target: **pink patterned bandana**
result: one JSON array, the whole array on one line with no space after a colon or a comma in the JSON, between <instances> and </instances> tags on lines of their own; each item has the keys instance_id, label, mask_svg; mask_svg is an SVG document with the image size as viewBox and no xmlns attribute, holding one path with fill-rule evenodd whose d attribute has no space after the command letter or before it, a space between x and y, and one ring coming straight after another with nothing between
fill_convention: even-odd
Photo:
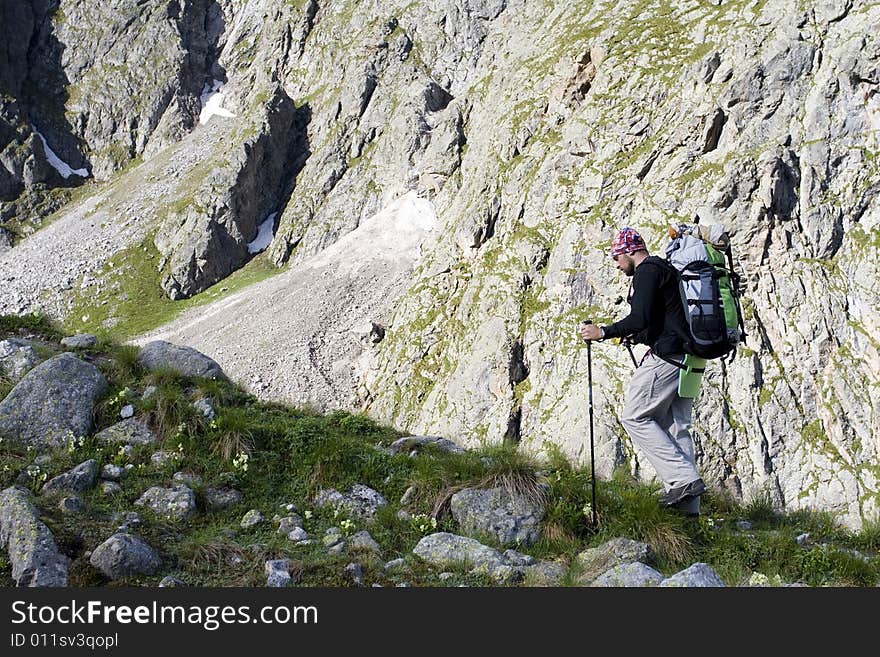
<instances>
[{"instance_id":1,"label":"pink patterned bandana","mask_svg":"<svg viewBox=\"0 0 880 657\"><path fill-rule=\"evenodd\" d=\"M614 257L623 254L630 254L639 251L646 251L647 249L644 241L640 234L634 229L629 227L624 227L613 240L611 250L611 256Z\"/></svg>"}]
</instances>

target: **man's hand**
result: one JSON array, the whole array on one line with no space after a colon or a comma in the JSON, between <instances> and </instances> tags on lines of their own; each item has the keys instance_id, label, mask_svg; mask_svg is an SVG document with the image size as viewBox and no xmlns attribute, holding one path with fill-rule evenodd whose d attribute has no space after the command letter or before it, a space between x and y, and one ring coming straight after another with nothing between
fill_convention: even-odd
<instances>
[{"instance_id":1,"label":"man's hand","mask_svg":"<svg viewBox=\"0 0 880 657\"><path fill-rule=\"evenodd\" d=\"M600 326L593 324L587 324L585 323L581 325L580 334L583 339L590 341L602 339L602 330Z\"/></svg>"}]
</instances>

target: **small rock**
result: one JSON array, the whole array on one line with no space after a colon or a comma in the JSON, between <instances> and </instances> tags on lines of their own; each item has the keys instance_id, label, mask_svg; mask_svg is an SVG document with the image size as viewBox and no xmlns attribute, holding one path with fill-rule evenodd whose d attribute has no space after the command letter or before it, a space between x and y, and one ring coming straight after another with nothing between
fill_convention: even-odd
<instances>
[{"instance_id":1,"label":"small rock","mask_svg":"<svg viewBox=\"0 0 880 657\"><path fill-rule=\"evenodd\" d=\"M45 466L51 463L52 459L51 455L47 454L37 456L34 460L34 464L38 466Z\"/></svg>"},{"instance_id":2,"label":"small rock","mask_svg":"<svg viewBox=\"0 0 880 657\"><path fill-rule=\"evenodd\" d=\"M737 528L741 531L747 531L752 529L752 523L746 520L738 520L736 523Z\"/></svg>"},{"instance_id":3,"label":"small rock","mask_svg":"<svg viewBox=\"0 0 880 657\"><path fill-rule=\"evenodd\" d=\"M305 541L309 539L309 534L301 527L294 527L288 534L288 539L294 542L298 542Z\"/></svg>"},{"instance_id":4,"label":"small rock","mask_svg":"<svg viewBox=\"0 0 880 657\"><path fill-rule=\"evenodd\" d=\"M796 537L796 541L799 546L805 547L809 544L809 540L810 536L809 533L802 533Z\"/></svg>"},{"instance_id":5,"label":"small rock","mask_svg":"<svg viewBox=\"0 0 880 657\"><path fill-rule=\"evenodd\" d=\"M259 510L251 509L243 517L240 524L242 528L249 529L266 521L265 517Z\"/></svg>"},{"instance_id":6,"label":"small rock","mask_svg":"<svg viewBox=\"0 0 880 657\"><path fill-rule=\"evenodd\" d=\"M405 521L409 521L412 519L412 515L407 511L403 509L399 509L396 515L398 519Z\"/></svg>"},{"instance_id":7,"label":"small rock","mask_svg":"<svg viewBox=\"0 0 880 657\"><path fill-rule=\"evenodd\" d=\"M327 551L330 554L337 555L341 554L346 551L347 546L346 542L343 540L329 547Z\"/></svg>"},{"instance_id":8,"label":"small rock","mask_svg":"<svg viewBox=\"0 0 880 657\"><path fill-rule=\"evenodd\" d=\"M364 574L363 567L358 563L348 563L344 570L344 577L356 585L360 586L364 586Z\"/></svg>"},{"instance_id":9,"label":"small rock","mask_svg":"<svg viewBox=\"0 0 880 657\"><path fill-rule=\"evenodd\" d=\"M83 510L84 506L83 502L80 497L73 496L65 497L59 502L59 509L65 513L77 513Z\"/></svg>"},{"instance_id":10,"label":"small rock","mask_svg":"<svg viewBox=\"0 0 880 657\"><path fill-rule=\"evenodd\" d=\"M114 495L122 491L122 486L118 482L102 480L100 486L103 494L108 495Z\"/></svg>"},{"instance_id":11,"label":"small rock","mask_svg":"<svg viewBox=\"0 0 880 657\"><path fill-rule=\"evenodd\" d=\"M405 568L406 562L404 558L396 558L385 563L384 568L384 572L392 572L401 570Z\"/></svg>"},{"instance_id":12,"label":"small rock","mask_svg":"<svg viewBox=\"0 0 880 657\"><path fill-rule=\"evenodd\" d=\"M70 470L49 480L43 487L43 492L53 491L68 490L76 492L83 492L92 488L96 485L98 476L98 465L96 459L89 459Z\"/></svg>"},{"instance_id":13,"label":"small rock","mask_svg":"<svg viewBox=\"0 0 880 657\"><path fill-rule=\"evenodd\" d=\"M438 578L442 581L447 581L455 577L455 574L451 572L441 572L438 576Z\"/></svg>"},{"instance_id":14,"label":"small rock","mask_svg":"<svg viewBox=\"0 0 880 657\"><path fill-rule=\"evenodd\" d=\"M120 417L124 419L128 419L133 417L135 410L133 404L126 404L120 411Z\"/></svg>"},{"instance_id":15,"label":"small rock","mask_svg":"<svg viewBox=\"0 0 880 657\"><path fill-rule=\"evenodd\" d=\"M348 541L350 549L354 551L364 551L379 554L381 553L381 547L366 530L361 530L352 535Z\"/></svg>"},{"instance_id":16,"label":"small rock","mask_svg":"<svg viewBox=\"0 0 880 657\"><path fill-rule=\"evenodd\" d=\"M96 336L91 334L79 334L72 336L66 337L61 340L61 345L65 347L76 349L88 349L96 346L98 341Z\"/></svg>"},{"instance_id":17,"label":"small rock","mask_svg":"<svg viewBox=\"0 0 880 657\"><path fill-rule=\"evenodd\" d=\"M169 575L164 577L160 582L158 586L161 587L183 587L187 586L185 582L175 577Z\"/></svg>"},{"instance_id":18,"label":"small rock","mask_svg":"<svg viewBox=\"0 0 880 657\"><path fill-rule=\"evenodd\" d=\"M289 585L292 579L289 572L290 562L286 559L279 559L266 561L265 566L265 572L267 576L267 586L272 587L285 587Z\"/></svg>"},{"instance_id":19,"label":"small rock","mask_svg":"<svg viewBox=\"0 0 880 657\"><path fill-rule=\"evenodd\" d=\"M400 505L406 505L411 502L415 495L416 489L414 486L411 486L406 489L400 500Z\"/></svg>"},{"instance_id":20,"label":"small rock","mask_svg":"<svg viewBox=\"0 0 880 657\"><path fill-rule=\"evenodd\" d=\"M344 540L341 533L331 533L328 529L328 531L323 538L322 541L325 546L330 547L339 543Z\"/></svg>"},{"instance_id":21,"label":"small rock","mask_svg":"<svg viewBox=\"0 0 880 657\"><path fill-rule=\"evenodd\" d=\"M101 478L112 481L120 481L126 473L126 469L124 467L113 464L105 464L101 471Z\"/></svg>"},{"instance_id":22,"label":"small rock","mask_svg":"<svg viewBox=\"0 0 880 657\"><path fill-rule=\"evenodd\" d=\"M208 488L205 492L205 499L208 508L213 511L218 511L227 509L237 504L242 501L244 496L240 491L230 488Z\"/></svg>"},{"instance_id":23,"label":"small rock","mask_svg":"<svg viewBox=\"0 0 880 657\"><path fill-rule=\"evenodd\" d=\"M146 386L140 398L145 401L151 398L158 390L157 386Z\"/></svg>"},{"instance_id":24,"label":"small rock","mask_svg":"<svg viewBox=\"0 0 880 657\"><path fill-rule=\"evenodd\" d=\"M192 404L195 409L203 414L203 416L209 420L213 420L216 419L217 415L216 411L210 400L206 398L202 398L197 400Z\"/></svg>"},{"instance_id":25,"label":"small rock","mask_svg":"<svg viewBox=\"0 0 880 657\"><path fill-rule=\"evenodd\" d=\"M279 525L277 533L288 534L296 528L301 528L303 525L303 519L298 515L294 514L294 515L285 516L278 519Z\"/></svg>"},{"instance_id":26,"label":"small rock","mask_svg":"<svg viewBox=\"0 0 880 657\"><path fill-rule=\"evenodd\" d=\"M564 578L568 570L561 563L549 561L543 561L531 566L525 567L525 582L527 586L550 587L556 587L561 585Z\"/></svg>"}]
</instances>

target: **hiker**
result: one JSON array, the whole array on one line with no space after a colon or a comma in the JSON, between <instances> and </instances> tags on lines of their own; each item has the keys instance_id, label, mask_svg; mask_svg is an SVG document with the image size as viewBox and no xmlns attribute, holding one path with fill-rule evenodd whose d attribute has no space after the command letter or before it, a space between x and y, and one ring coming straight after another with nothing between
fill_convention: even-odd
<instances>
[{"instance_id":1,"label":"hiker","mask_svg":"<svg viewBox=\"0 0 880 657\"><path fill-rule=\"evenodd\" d=\"M687 329L676 270L666 261L656 256L651 256L641 235L631 227L621 229L612 242L611 255L619 270L633 279L629 300L631 311L627 317L610 325L582 324L580 334L583 339L592 341L607 338L625 338L630 341L649 345L650 349L639 364L630 383L621 421L631 439L641 448L663 482L665 493L661 502L694 517L699 516L700 496L707 489L696 468L693 441L690 434L693 400L679 395L680 364L684 361L683 339Z\"/></svg>"}]
</instances>

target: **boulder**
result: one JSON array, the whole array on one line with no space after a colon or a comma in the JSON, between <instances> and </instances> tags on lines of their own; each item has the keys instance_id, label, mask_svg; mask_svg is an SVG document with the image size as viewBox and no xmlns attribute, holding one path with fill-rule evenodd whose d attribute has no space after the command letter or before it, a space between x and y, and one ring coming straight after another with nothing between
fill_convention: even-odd
<instances>
[{"instance_id":1,"label":"boulder","mask_svg":"<svg viewBox=\"0 0 880 657\"><path fill-rule=\"evenodd\" d=\"M157 437L149 428L145 423L134 418L129 418L116 423L106 428L95 435L96 442L103 445L116 443L133 444L151 444L157 442Z\"/></svg>"},{"instance_id":2,"label":"boulder","mask_svg":"<svg viewBox=\"0 0 880 657\"><path fill-rule=\"evenodd\" d=\"M148 489L135 501L136 505L146 506L159 515L175 520L184 520L196 514L196 501L194 493L189 487L184 484L180 484L170 488L156 486Z\"/></svg>"},{"instance_id":3,"label":"boulder","mask_svg":"<svg viewBox=\"0 0 880 657\"><path fill-rule=\"evenodd\" d=\"M542 501L512 494L505 488L500 487L486 490L474 489L465 489L454 494L451 499L451 512L464 533L481 533L495 535L501 545L528 545L538 541L541 535L540 523L546 513Z\"/></svg>"},{"instance_id":4,"label":"boulder","mask_svg":"<svg viewBox=\"0 0 880 657\"><path fill-rule=\"evenodd\" d=\"M19 381L22 377L42 360L35 349L29 341L14 338L10 338L0 341L0 372L11 378L15 382Z\"/></svg>"},{"instance_id":5,"label":"boulder","mask_svg":"<svg viewBox=\"0 0 880 657\"><path fill-rule=\"evenodd\" d=\"M42 488L42 492L61 491L84 492L94 487L97 482L99 469L97 461L93 458L81 463L70 470L49 480Z\"/></svg>"},{"instance_id":6,"label":"boulder","mask_svg":"<svg viewBox=\"0 0 880 657\"><path fill-rule=\"evenodd\" d=\"M39 514L28 493L15 487L11 487L0 492L0 548L7 548L12 568L12 577L17 586L39 587L46 586L67 587L69 559L59 552L52 533L44 523L39 520Z\"/></svg>"},{"instance_id":7,"label":"boulder","mask_svg":"<svg viewBox=\"0 0 880 657\"><path fill-rule=\"evenodd\" d=\"M641 562L632 562L613 567L595 579L591 585L595 587L643 587L656 586L665 579L661 573Z\"/></svg>"},{"instance_id":8,"label":"boulder","mask_svg":"<svg viewBox=\"0 0 880 657\"><path fill-rule=\"evenodd\" d=\"M496 582L505 583L517 580L523 574L507 563L498 551L479 542L474 539L445 532L438 532L422 538L413 549L414 554L433 566L441 568L464 564L471 566L471 572L477 574L486 574Z\"/></svg>"},{"instance_id":9,"label":"boulder","mask_svg":"<svg viewBox=\"0 0 880 657\"><path fill-rule=\"evenodd\" d=\"M372 518L380 508L387 505L387 500L378 492L362 484L354 484L350 492L344 494L332 489L321 490L314 499L314 505L321 507L330 506L343 508L351 514L366 518Z\"/></svg>"},{"instance_id":10,"label":"boulder","mask_svg":"<svg viewBox=\"0 0 880 657\"><path fill-rule=\"evenodd\" d=\"M91 334L80 334L66 337L61 340L61 345L73 349L86 349L95 347L98 341L96 336Z\"/></svg>"},{"instance_id":11,"label":"boulder","mask_svg":"<svg viewBox=\"0 0 880 657\"><path fill-rule=\"evenodd\" d=\"M118 532L96 547L88 560L91 564L109 578L115 580L138 575L152 575L158 570L162 563L158 552L141 538L126 532Z\"/></svg>"},{"instance_id":12,"label":"boulder","mask_svg":"<svg viewBox=\"0 0 880 657\"><path fill-rule=\"evenodd\" d=\"M653 553L647 544L634 541L619 536L595 548L588 549L577 555L576 562L581 570L577 580L579 585L588 585L601 574L617 566L634 562L653 563Z\"/></svg>"},{"instance_id":13,"label":"boulder","mask_svg":"<svg viewBox=\"0 0 880 657\"><path fill-rule=\"evenodd\" d=\"M453 453L464 453L465 449L448 439L436 436L407 436L394 441L388 448L393 454L418 452L423 448L427 446L443 451Z\"/></svg>"},{"instance_id":14,"label":"boulder","mask_svg":"<svg viewBox=\"0 0 880 657\"><path fill-rule=\"evenodd\" d=\"M707 563L696 563L685 569L662 581L658 586L665 587L725 587L726 585L712 568Z\"/></svg>"},{"instance_id":15,"label":"boulder","mask_svg":"<svg viewBox=\"0 0 880 657\"><path fill-rule=\"evenodd\" d=\"M8 435L12 440L37 447L65 445L71 436L86 436L92 432L94 407L98 399L108 391L109 386L105 378L98 368L69 353L63 353L48 360L32 369L13 389L0 404L0 435Z\"/></svg>"},{"instance_id":16,"label":"boulder","mask_svg":"<svg viewBox=\"0 0 880 657\"><path fill-rule=\"evenodd\" d=\"M176 345L163 341L154 341L145 345L140 352L139 361L150 371L165 369L172 370L184 376L201 377L215 379L225 379L226 377L221 368L213 359L190 347Z\"/></svg>"}]
</instances>

